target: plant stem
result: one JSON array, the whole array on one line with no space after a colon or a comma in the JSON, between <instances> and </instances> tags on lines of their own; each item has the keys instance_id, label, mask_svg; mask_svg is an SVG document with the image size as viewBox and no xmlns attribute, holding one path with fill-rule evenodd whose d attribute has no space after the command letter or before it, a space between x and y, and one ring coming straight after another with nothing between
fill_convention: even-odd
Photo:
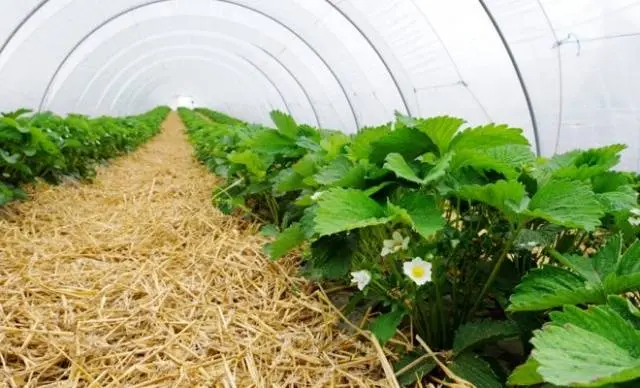
<instances>
[{"instance_id":1,"label":"plant stem","mask_svg":"<svg viewBox=\"0 0 640 388\"><path fill-rule=\"evenodd\" d=\"M563 265L569 268L573 268L572 264L566 259L563 255L553 248L548 248L549 255L557 261Z\"/></svg>"},{"instance_id":2,"label":"plant stem","mask_svg":"<svg viewBox=\"0 0 640 388\"><path fill-rule=\"evenodd\" d=\"M439 280L434 282L435 287L437 308L438 308L440 314L441 336L442 342L441 347L447 346L446 320L446 316L443 304L443 299Z\"/></svg>"},{"instance_id":3,"label":"plant stem","mask_svg":"<svg viewBox=\"0 0 640 388\"><path fill-rule=\"evenodd\" d=\"M507 257L508 253L512 248L519 233L524 226L524 222L521 222L516 229L513 234L508 241L500 255L489 277L484 285L475 302L471 309L469 311L467 315L468 318L472 317L475 312L484 298L486 294L495 281L498 275L502 265Z\"/></svg>"}]
</instances>

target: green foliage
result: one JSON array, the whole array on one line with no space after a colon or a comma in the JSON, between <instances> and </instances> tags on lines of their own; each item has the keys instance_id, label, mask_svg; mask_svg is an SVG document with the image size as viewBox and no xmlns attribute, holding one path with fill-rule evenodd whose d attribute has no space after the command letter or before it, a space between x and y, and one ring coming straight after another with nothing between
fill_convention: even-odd
<instances>
[{"instance_id":1,"label":"green foliage","mask_svg":"<svg viewBox=\"0 0 640 388\"><path fill-rule=\"evenodd\" d=\"M640 332L627 320L610 307L606 306L595 306L585 310L572 306L566 306L562 312L551 313L551 322L542 329L535 332L532 341L535 349L529 362L510 377L510 383L523 385L537 383L534 371L546 381L560 386L583 386L594 387L634 380L640 378Z\"/></svg>"},{"instance_id":2,"label":"green foliage","mask_svg":"<svg viewBox=\"0 0 640 388\"><path fill-rule=\"evenodd\" d=\"M589 185L577 182L567 181L551 181L541 187L532 198L529 204L529 210L526 214L532 217L541 218L558 225L591 231L600 225L600 218L605 215L601 204L596 197Z\"/></svg>"},{"instance_id":3,"label":"green foliage","mask_svg":"<svg viewBox=\"0 0 640 388\"><path fill-rule=\"evenodd\" d=\"M399 309L379 316L371 323L369 328L382 345L392 338L406 314L405 311Z\"/></svg>"},{"instance_id":4,"label":"green foliage","mask_svg":"<svg viewBox=\"0 0 640 388\"><path fill-rule=\"evenodd\" d=\"M636 210L639 177L613 170L624 147L617 145L547 157L536 157L522 131L499 123L464 129L464 120L446 116L423 119L397 115L395 121L349 135L298 124L292 117L277 111L271 115L275 128L248 124L213 111L182 111L197 157L224 180L214 196L219 207L274 225L268 232L274 239L265 249L274 260L301 246L305 276L315 281L329 281L344 285L357 284L349 307L370 308L376 318L367 326L382 343L388 342L398 331L416 333L432 347L455 374L481 387L501 387L508 383L525 385L548 383L573 385L577 368L590 367L592 360L581 365L577 355L587 347L574 344L581 329L592 349L605 338L607 352L623 361L596 370L599 376L586 384L617 383L634 376L635 355L618 338L604 337L599 326L573 325L574 315L548 314L549 310L593 304L604 306L635 326L639 309L625 296L640 289L640 243L635 243L640 210ZM444 371L414 343L414 349L396 364L401 382L411 384L429 374L445 380ZM639 347L635 337L618 325L618 329ZM526 342L533 336L534 353Z\"/></svg>"},{"instance_id":5,"label":"green foliage","mask_svg":"<svg viewBox=\"0 0 640 388\"><path fill-rule=\"evenodd\" d=\"M636 241L624 252L620 235L614 235L596 255L591 258L580 256L570 256L566 257L558 253L553 256L565 266L563 267L547 266L531 271L522 280L511 297L509 311L530 311L543 310L564 305L576 305L590 303L605 303L608 296L640 290L640 241Z\"/></svg>"},{"instance_id":6,"label":"green foliage","mask_svg":"<svg viewBox=\"0 0 640 388\"><path fill-rule=\"evenodd\" d=\"M387 222L391 219L385 208L380 205L360 190L348 189L332 189L322 194L318 202L318 207L315 220L315 231L321 236L335 234L341 232L373 225L383 224Z\"/></svg>"},{"instance_id":7,"label":"green foliage","mask_svg":"<svg viewBox=\"0 0 640 388\"><path fill-rule=\"evenodd\" d=\"M456 358L448 368L459 377L469 381L477 387L488 388L501 388L504 386L489 363L473 353L464 353Z\"/></svg>"},{"instance_id":8,"label":"green foliage","mask_svg":"<svg viewBox=\"0 0 640 388\"><path fill-rule=\"evenodd\" d=\"M456 332L453 344L453 351L457 353L461 353L466 350L473 348L488 342L500 339L518 336L520 334L520 330L517 324L511 321L503 321L484 320L480 321L470 322L459 327Z\"/></svg>"},{"instance_id":9,"label":"green foliage","mask_svg":"<svg viewBox=\"0 0 640 388\"><path fill-rule=\"evenodd\" d=\"M290 227L279 234L277 236L276 240L266 245L265 250L270 257L275 260L285 255L302 244L307 239L300 224L295 224Z\"/></svg>"},{"instance_id":10,"label":"green foliage","mask_svg":"<svg viewBox=\"0 0 640 388\"><path fill-rule=\"evenodd\" d=\"M442 216L442 212L433 196L431 196L416 192L407 192L400 195L398 199L394 201L396 204L390 204L391 211L395 213L399 216L399 220L408 224L419 234L425 238L430 238L445 226L445 221Z\"/></svg>"},{"instance_id":11,"label":"green foliage","mask_svg":"<svg viewBox=\"0 0 640 388\"><path fill-rule=\"evenodd\" d=\"M76 115L71 115L65 118L47 112L24 116L31 111L25 110L0 115L0 206L16 199L22 199L26 196L19 186L41 179L56 184L64 175L79 178L90 178L94 176L96 166L104 161L134 149L145 142L160 130L160 125L170 110L166 107L160 107L140 116L119 118L105 117L92 118Z\"/></svg>"}]
</instances>

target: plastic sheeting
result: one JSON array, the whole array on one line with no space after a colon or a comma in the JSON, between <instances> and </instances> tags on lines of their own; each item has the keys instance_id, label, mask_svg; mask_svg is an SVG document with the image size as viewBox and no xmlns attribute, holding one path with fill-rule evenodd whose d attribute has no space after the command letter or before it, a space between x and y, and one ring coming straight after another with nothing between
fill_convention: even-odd
<instances>
[{"instance_id":1,"label":"plastic sheeting","mask_svg":"<svg viewBox=\"0 0 640 388\"><path fill-rule=\"evenodd\" d=\"M620 167L640 171L640 66L640 1L615 0L339 0L1 0L0 15L0 112L25 106L62 113L75 112L90 114L133 114L159 104L181 105L192 103L224 111L250 121L267 122L269 110L278 109L291 113L299 121L348 132L391 120L395 111L420 116L447 114L464 118L472 125L498 121L522 128L540 153L546 155L568 150L617 143L629 144Z\"/></svg>"}]
</instances>

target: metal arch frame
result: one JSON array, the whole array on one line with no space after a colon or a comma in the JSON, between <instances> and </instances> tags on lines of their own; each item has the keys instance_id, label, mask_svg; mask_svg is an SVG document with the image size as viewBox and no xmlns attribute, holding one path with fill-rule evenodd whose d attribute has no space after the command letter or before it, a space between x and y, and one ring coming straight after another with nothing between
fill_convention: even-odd
<instances>
[{"instance_id":1,"label":"metal arch frame","mask_svg":"<svg viewBox=\"0 0 640 388\"><path fill-rule=\"evenodd\" d=\"M142 82L140 87L134 89L130 89L123 90L120 96L111 101L110 105L113 107L109 109L116 109L116 111L123 110L131 111L133 106L140 100L141 96L151 84L155 90L156 89L166 83L170 83L172 78L170 75L162 75L162 76ZM258 110L264 106L273 109L273 105L269 99L261 97L256 108ZM141 75L139 75L131 82L137 82L141 80ZM244 84L251 81L242 80L243 85Z\"/></svg>"},{"instance_id":2,"label":"metal arch frame","mask_svg":"<svg viewBox=\"0 0 640 388\"><path fill-rule=\"evenodd\" d=\"M493 15L484 0L478 0L481 6L490 20L500 39L515 71L526 102L533 128L535 143L536 141L535 147L537 156L541 156L541 149L538 126L532 102L523 76L513 53L502 31Z\"/></svg>"},{"instance_id":3,"label":"metal arch frame","mask_svg":"<svg viewBox=\"0 0 640 388\"><path fill-rule=\"evenodd\" d=\"M11 32L8 37L0 47L0 57L4 51L11 41L22 27L27 23L29 19L35 15L41 8L49 2L49 0L42 0L39 4L34 7L19 23Z\"/></svg>"},{"instance_id":4,"label":"metal arch frame","mask_svg":"<svg viewBox=\"0 0 640 388\"><path fill-rule=\"evenodd\" d=\"M338 84L346 99L354 119L356 125L356 129L359 131L361 127L359 120L352 101L343 84L333 69L319 52L297 32L290 27L274 17L264 12L253 7L242 4L240 4L233 0L212 0L241 7L259 14L280 25L286 29L295 36L309 48L321 61L332 75Z\"/></svg>"},{"instance_id":5,"label":"metal arch frame","mask_svg":"<svg viewBox=\"0 0 640 388\"><path fill-rule=\"evenodd\" d=\"M191 55L192 56L187 55L183 56L179 56L170 58L164 58L154 62L146 66L129 77L114 97L110 104L110 109L113 109L117 102L122 96L126 92L127 88L135 82L147 72L148 70L161 64L163 65L169 62L174 62L180 60L198 60L198 62L207 62L213 65L228 69L240 76L240 79L245 79L239 71L236 71L233 66L214 61L213 59L201 56ZM268 102L269 105L272 105L266 94L262 94L264 100ZM247 84L251 84L250 80L246 79ZM102 105L101 101L96 107Z\"/></svg>"},{"instance_id":6,"label":"metal arch frame","mask_svg":"<svg viewBox=\"0 0 640 388\"><path fill-rule=\"evenodd\" d=\"M353 21L350 16L330 0L324 0L328 5L336 11L354 27L366 41L374 52L385 68L391 79L400 97L405 109L407 115L411 116L413 115L408 103L407 99L395 75L392 71L389 65L382 55L378 48L364 31L362 30L358 24Z\"/></svg>"},{"instance_id":7,"label":"metal arch frame","mask_svg":"<svg viewBox=\"0 0 640 388\"><path fill-rule=\"evenodd\" d=\"M110 17L91 30L79 41L73 46L58 65L46 87L37 110L42 111L51 88L61 70L72 55L88 38L108 24L121 17L137 10L152 5L174 1L175 0L152 0L145 3L125 9ZM333 69L314 47L307 42L302 36L290 27L274 17L264 12L249 6L235 2L231 0L212 0L237 6L251 11L269 19L286 29L295 36L312 51L325 66L336 81L346 99L355 122L358 131L361 127L360 122L356 113L353 103L342 82ZM50 0L45 0L43 5Z\"/></svg>"},{"instance_id":8,"label":"metal arch frame","mask_svg":"<svg viewBox=\"0 0 640 388\"><path fill-rule=\"evenodd\" d=\"M317 125L320 127L322 126L320 117L308 91L299 79L282 61L268 51L250 42L245 41L217 32L214 34L219 34L221 38L231 39L239 41L243 43L247 46L256 49L275 61L293 80L298 86L305 97L314 116ZM159 39L166 36L168 37L178 35L179 30L174 34L154 35L153 39ZM210 31L206 30L202 30L202 33L198 36L204 36ZM118 53L129 49L133 46L129 46ZM102 73L105 68L101 68L97 73ZM275 86L275 83L267 76L265 71L265 75ZM236 55L250 61L245 57L238 54L234 54ZM81 97L84 99L85 90ZM262 70L254 64L262 73Z\"/></svg>"},{"instance_id":9,"label":"metal arch frame","mask_svg":"<svg viewBox=\"0 0 640 388\"><path fill-rule=\"evenodd\" d=\"M77 42L67 53L60 63L59 63L45 88L38 107L38 112L41 112L46 102L54 82L62 69L73 54L86 40L98 31L113 21L132 12L145 7L157 4L170 2L174 0L151 0L133 7L128 8L113 15L92 29Z\"/></svg>"},{"instance_id":10,"label":"metal arch frame","mask_svg":"<svg viewBox=\"0 0 640 388\"><path fill-rule=\"evenodd\" d=\"M265 79L276 91L283 103L288 113L291 114L290 106L279 87L275 84L271 78L252 61L244 57L244 56L232 53L228 53L227 56L245 63L262 75ZM152 51L149 55L160 53L164 51L176 50L181 48L185 48L189 47L218 56L224 57L222 50L212 47L196 45L192 45L188 46L171 46L165 47ZM120 78L124 71L128 69L133 65L139 63L147 57L143 55L138 57L122 69L115 78ZM106 90L114 86L113 82L108 84L102 96L97 103L101 104L107 94Z\"/></svg>"}]
</instances>

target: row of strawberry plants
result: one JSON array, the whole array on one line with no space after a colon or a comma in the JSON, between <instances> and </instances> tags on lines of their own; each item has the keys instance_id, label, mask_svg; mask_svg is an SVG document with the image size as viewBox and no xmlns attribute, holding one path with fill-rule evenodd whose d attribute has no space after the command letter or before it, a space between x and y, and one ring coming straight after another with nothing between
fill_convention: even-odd
<instances>
[{"instance_id":1,"label":"row of strawberry plants","mask_svg":"<svg viewBox=\"0 0 640 388\"><path fill-rule=\"evenodd\" d=\"M40 179L53 183L59 182L61 177L91 178L95 173L96 166L106 160L132 150L148 140L160 130L160 126L171 108L167 107L160 107L138 116L120 118L106 117L90 118L78 115L70 115L66 118L49 113L30 114L29 110L21 110L10 113L0 114L0 206L16 199L23 199L27 195L19 188L25 184Z\"/></svg>"},{"instance_id":2,"label":"row of strawberry plants","mask_svg":"<svg viewBox=\"0 0 640 388\"><path fill-rule=\"evenodd\" d=\"M640 375L640 311L637 307L640 284L640 244L637 240L640 212L634 185L636 174L613 171L624 145L572 151L549 158L535 156L521 130L495 124L463 129L464 121L447 116L419 119L398 115L396 121L350 135L297 124L292 117L273 111L274 128L209 120L216 115L197 113L180 109L198 158L225 181L213 192L214 203L226 213L238 212L266 223L263 231L275 238L265 249L275 261L295 250L303 255L306 275L313 280L355 284L348 310L358 306L378 313L368 327L382 343L388 342L398 331L417 335L447 363L441 365L418 344L411 349L395 348L403 356L396 361L397 377L404 385L432 377L446 378L449 371L479 387L524 386L547 383L551 386L637 386Z\"/></svg>"}]
</instances>

